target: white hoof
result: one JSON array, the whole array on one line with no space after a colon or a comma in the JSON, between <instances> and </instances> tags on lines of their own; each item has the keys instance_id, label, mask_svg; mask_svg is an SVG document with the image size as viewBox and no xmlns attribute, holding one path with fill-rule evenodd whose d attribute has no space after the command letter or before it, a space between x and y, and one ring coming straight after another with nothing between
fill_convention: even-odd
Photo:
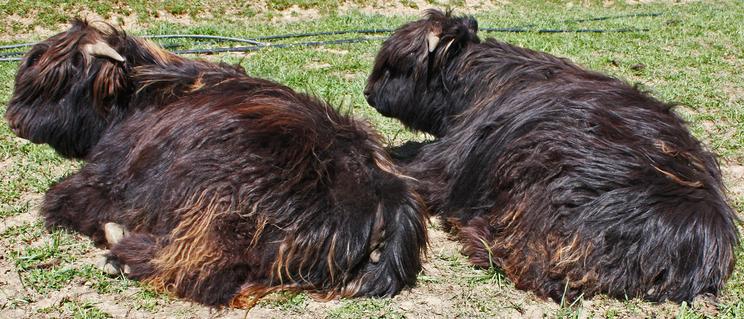
<instances>
[{"instance_id":1,"label":"white hoof","mask_svg":"<svg viewBox=\"0 0 744 319\"><path fill-rule=\"evenodd\" d=\"M116 265L112 262L105 256L100 256L96 261L96 267L100 269L103 272L109 275L114 276L118 276L121 272L118 266Z\"/></svg>"},{"instance_id":2,"label":"white hoof","mask_svg":"<svg viewBox=\"0 0 744 319\"><path fill-rule=\"evenodd\" d=\"M116 244L124 238L129 232L122 226L118 224L114 223L106 223L104 226L105 237L109 245L112 246Z\"/></svg>"}]
</instances>

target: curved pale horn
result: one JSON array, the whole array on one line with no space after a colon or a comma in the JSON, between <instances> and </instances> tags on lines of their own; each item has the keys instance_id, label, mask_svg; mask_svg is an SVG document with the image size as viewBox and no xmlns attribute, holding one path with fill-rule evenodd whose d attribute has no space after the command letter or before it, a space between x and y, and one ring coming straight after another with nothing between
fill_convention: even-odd
<instances>
[{"instance_id":1,"label":"curved pale horn","mask_svg":"<svg viewBox=\"0 0 744 319\"><path fill-rule=\"evenodd\" d=\"M84 52L92 56L103 57L107 57L120 62L124 62L126 60L111 47L107 43L100 41L90 44L84 45Z\"/></svg>"},{"instance_id":2,"label":"curved pale horn","mask_svg":"<svg viewBox=\"0 0 744 319\"><path fill-rule=\"evenodd\" d=\"M433 52L438 44L440 40L439 36L432 31L428 33L427 38L428 49L429 53Z\"/></svg>"}]
</instances>

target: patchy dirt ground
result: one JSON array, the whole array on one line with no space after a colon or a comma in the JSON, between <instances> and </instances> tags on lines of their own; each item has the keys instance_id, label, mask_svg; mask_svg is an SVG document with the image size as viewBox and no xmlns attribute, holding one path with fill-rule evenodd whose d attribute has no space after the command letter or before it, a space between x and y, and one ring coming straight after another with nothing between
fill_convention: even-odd
<instances>
[{"instance_id":1,"label":"patchy dirt ground","mask_svg":"<svg viewBox=\"0 0 744 319\"><path fill-rule=\"evenodd\" d=\"M430 226L431 249L418 285L391 299L368 300L360 304L339 300L324 302L314 301L304 295L273 294L267 297L257 306L249 311L236 309L217 311L187 302L148 292L134 283L121 279L109 279L115 285L125 284L113 291L102 292L95 280L101 280L100 274L90 278L77 274L59 290L42 293L25 285L17 268L4 253L0 259L0 318L55 318L79 315L81 307L99 311L115 318L303 318L311 319L326 318L384 317L429 318L539 318L560 316L573 317L668 318L678 315L678 304L651 304L634 300L622 301L599 297L576 305L572 308L563 308L552 302L539 299L530 293L517 290L497 272L471 268L459 250L459 245L440 230L437 220L433 219ZM61 266L81 272L92 267L104 251L91 246L89 241L81 236L69 234L70 245L75 247L77 257L70 263L53 259L34 266L43 270ZM5 234L18 227L27 226L40 234L27 244L32 247L40 247L50 242L50 236L42 231L36 209L1 220L0 233ZM733 197L744 197L744 166L732 165L723 168ZM693 305L697 310L714 316L717 311L713 302L703 301ZM18 243L7 237L0 240L5 252L17 248ZM32 207L39 206L40 196L27 196ZM97 312L86 312L93 319Z\"/></svg>"},{"instance_id":2,"label":"patchy dirt ground","mask_svg":"<svg viewBox=\"0 0 744 319\"><path fill-rule=\"evenodd\" d=\"M316 7L298 0L299 5L281 1L259 1L243 2L220 0L201 0L200 10L194 10L192 14L174 14L173 8L154 6L144 12L124 9L116 6L103 14L89 9L78 10L72 16L84 18L90 21L102 21L123 27L132 32L138 32L158 22L165 22L191 26L196 21L207 21L218 20L228 17L247 26L256 23L288 23L315 19L324 14L332 13L341 15L353 12L359 12L367 14L420 16L424 9L452 7L463 13L472 13L484 10L491 10L509 1L493 1L471 0L451 3L426 0L387 1L348 1L328 2L334 4ZM38 25L38 16L41 11L32 9L24 15L12 14L6 16L6 20L14 26L14 32L0 32L0 42L27 41L31 39L40 39L53 34L55 30L62 30L71 16L60 8L51 14L61 16L52 24Z\"/></svg>"},{"instance_id":3,"label":"patchy dirt ground","mask_svg":"<svg viewBox=\"0 0 744 319\"><path fill-rule=\"evenodd\" d=\"M739 198L744 197L744 165L736 164L724 166L722 168L724 176L726 177L728 189L732 198Z\"/></svg>"}]
</instances>

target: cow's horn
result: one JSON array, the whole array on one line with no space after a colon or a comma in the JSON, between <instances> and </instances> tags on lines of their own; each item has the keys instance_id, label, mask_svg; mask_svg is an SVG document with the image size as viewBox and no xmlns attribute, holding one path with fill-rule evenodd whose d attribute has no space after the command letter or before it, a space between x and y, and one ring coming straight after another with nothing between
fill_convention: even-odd
<instances>
[{"instance_id":1,"label":"cow's horn","mask_svg":"<svg viewBox=\"0 0 744 319\"><path fill-rule=\"evenodd\" d=\"M428 50L430 53L434 51L440 40L440 37L432 31L428 33L427 38Z\"/></svg>"},{"instance_id":2,"label":"cow's horn","mask_svg":"<svg viewBox=\"0 0 744 319\"><path fill-rule=\"evenodd\" d=\"M88 44L84 47L84 51L88 54L92 56L101 57L107 57L120 62L124 62L125 60L119 53L106 43L101 41L98 41L92 44Z\"/></svg>"}]
</instances>

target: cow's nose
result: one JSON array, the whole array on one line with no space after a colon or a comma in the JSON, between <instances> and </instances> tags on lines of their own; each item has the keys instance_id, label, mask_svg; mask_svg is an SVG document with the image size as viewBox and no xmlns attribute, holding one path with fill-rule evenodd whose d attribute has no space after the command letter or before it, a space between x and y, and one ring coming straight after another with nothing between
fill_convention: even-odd
<instances>
[{"instance_id":1,"label":"cow's nose","mask_svg":"<svg viewBox=\"0 0 744 319\"><path fill-rule=\"evenodd\" d=\"M9 125L11 130L15 135L20 137L21 136L21 132L20 128L16 125L15 124L11 124Z\"/></svg>"},{"instance_id":2,"label":"cow's nose","mask_svg":"<svg viewBox=\"0 0 744 319\"><path fill-rule=\"evenodd\" d=\"M13 117L9 116L6 114L5 118L11 131L18 136L20 136L21 131L20 126L17 120L17 117Z\"/></svg>"},{"instance_id":3,"label":"cow's nose","mask_svg":"<svg viewBox=\"0 0 744 319\"><path fill-rule=\"evenodd\" d=\"M372 106L374 106L374 102L371 96L371 91L366 89L365 90L363 93L366 101Z\"/></svg>"}]
</instances>

